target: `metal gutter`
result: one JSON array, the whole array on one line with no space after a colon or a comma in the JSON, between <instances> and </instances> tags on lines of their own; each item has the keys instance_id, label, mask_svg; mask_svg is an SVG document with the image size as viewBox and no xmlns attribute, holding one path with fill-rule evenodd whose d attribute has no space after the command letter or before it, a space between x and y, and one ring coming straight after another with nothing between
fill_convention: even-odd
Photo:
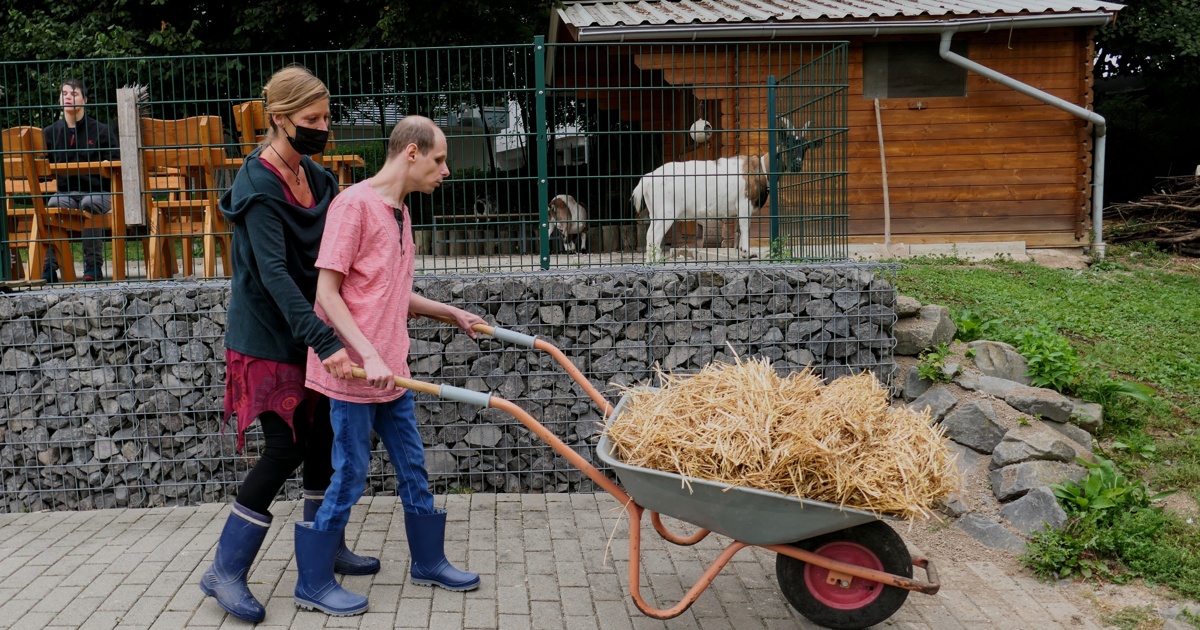
<instances>
[{"instance_id":1,"label":"metal gutter","mask_svg":"<svg viewBox=\"0 0 1200 630\"><path fill-rule=\"evenodd\" d=\"M1022 15L940 19L906 20L879 20L863 22L782 22L748 23L701 23L648 25L578 26L578 43L602 42L703 40L716 39L726 40L742 39L851 36L875 36L891 34L939 34L951 28L959 32L986 32L1019 28L1098 27L1111 22L1115 14L1105 11L1047 15Z\"/></svg>"},{"instance_id":2,"label":"metal gutter","mask_svg":"<svg viewBox=\"0 0 1200 630\"><path fill-rule=\"evenodd\" d=\"M1093 256L1104 259L1106 246L1103 240L1103 201L1106 148L1106 120L1097 113L1047 93L950 51L951 42L956 29L947 29L941 33L939 52L942 58L949 62L1035 99L1043 103L1060 109L1093 124L1094 145L1095 155L1092 176L1092 220L1094 233L1092 250Z\"/></svg>"}]
</instances>

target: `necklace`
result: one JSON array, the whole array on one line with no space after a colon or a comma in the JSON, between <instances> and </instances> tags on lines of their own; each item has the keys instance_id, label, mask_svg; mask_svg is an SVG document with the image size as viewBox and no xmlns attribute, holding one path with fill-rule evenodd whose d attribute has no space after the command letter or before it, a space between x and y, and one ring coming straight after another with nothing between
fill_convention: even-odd
<instances>
[{"instance_id":1,"label":"necklace","mask_svg":"<svg viewBox=\"0 0 1200 630\"><path fill-rule=\"evenodd\" d=\"M299 167L293 169L272 145L268 145L272 150L278 156L280 160L285 166L288 170L294 174L295 178L295 184L300 186Z\"/></svg>"}]
</instances>

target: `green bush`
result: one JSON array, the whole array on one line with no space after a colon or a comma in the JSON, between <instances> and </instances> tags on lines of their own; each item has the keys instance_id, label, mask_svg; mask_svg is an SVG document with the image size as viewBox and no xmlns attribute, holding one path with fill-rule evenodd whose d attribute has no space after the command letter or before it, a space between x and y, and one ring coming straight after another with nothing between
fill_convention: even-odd
<instances>
[{"instance_id":1,"label":"green bush","mask_svg":"<svg viewBox=\"0 0 1200 630\"><path fill-rule=\"evenodd\" d=\"M1023 328L1012 334L1012 342L1018 352L1024 356L1029 366L1028 374L1031 378L1033 386L1051 388L1061 392L1070 392L1076 383L1081 371L1080 361L1069 340L1048 324L1043 325Z\"/></svg>"},{"instance_id":2,"label":"green bush","mask_svg":"<svg viewBox=\"0 0 1200 630\"><path fill-rule=\"evenodd\" d=\"M949 382L954 374L947 374L944 368L946 359L950 352L947 344L943 343L935 348L927 349L920 354L917 369L921 378L932 382Z\"/></svg>"}]
</instances>

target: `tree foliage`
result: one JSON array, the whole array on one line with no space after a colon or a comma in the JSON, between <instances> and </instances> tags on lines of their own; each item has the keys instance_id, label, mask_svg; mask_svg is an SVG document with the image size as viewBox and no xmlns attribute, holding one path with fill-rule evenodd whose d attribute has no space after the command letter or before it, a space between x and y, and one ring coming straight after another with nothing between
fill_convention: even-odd
<instances>
[{"instance_id":1,"label":"tree foliage","mask_svg":"<svg viewBox=\"0 0 1200 630\"><path fill-rule=\"evenodd\" d=\"M1200 10L1200 0L1125 0L1125 8L1120 11L1116 21L1098 30L1096 39L1098 57L1097 70L1102 76L1139 76L1165 82L1193 86L1200 84Z\"/></svg>"},{"instance_id":2,"label":"tree foliage","mask_svg":"<svg viewBox=\"0 0 1200 630\"><path fill-rule=\"evenodd\" d=\"M0 59L9 60L60 59L197 54L241 54L245 53L510 43L528 43L537 34L544 33L554 0L456 0L452 2L396 2L392 0L197 0L189 2L161 0L101 0L94 2L35 2L27 0L0 0Z\"/></svg>"}]
</instances>

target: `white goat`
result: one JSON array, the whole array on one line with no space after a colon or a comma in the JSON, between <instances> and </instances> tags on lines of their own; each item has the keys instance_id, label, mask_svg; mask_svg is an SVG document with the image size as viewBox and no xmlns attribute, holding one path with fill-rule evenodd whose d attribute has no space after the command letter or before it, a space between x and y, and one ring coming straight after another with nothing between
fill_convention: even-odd
<instances>
[{"instance_id":1,"label":"white goat","mask_svg":"<svg viewBox=\"0 0 1200 630\"><path fill-rule=\"evenodd\" d=\"M584 253L587 248L588 211L585 205L577 201L570 195L561 194L554 197L548 205L548 212L550 223L550 237L559 232L563 243L564 249L567 253Z\"/></svg>"},{"instance_id":2,"label":"white goat","mask_svg":"<svg viewBox=\"0 0 1200 630\"><path fill-rule=\"evenodd\" d=\"M742 155L703 161L668 162L644 176L632 193L632 202L638 213L645 209L650 222L647 229L645 259L647 264L653 263L660 253L665 251L663 238L676 220L691 220L705 223L713 219L738 217L740 256L750 258L749 239L750 215L765 204L769 190L769 153L759 155ZM820 141L810 143L805 140L810 123L797 133L785 118L781 118L780 151L784 170L798 170L805 151L812 146L819 146Z\"/></svg>"}]
</instances>

